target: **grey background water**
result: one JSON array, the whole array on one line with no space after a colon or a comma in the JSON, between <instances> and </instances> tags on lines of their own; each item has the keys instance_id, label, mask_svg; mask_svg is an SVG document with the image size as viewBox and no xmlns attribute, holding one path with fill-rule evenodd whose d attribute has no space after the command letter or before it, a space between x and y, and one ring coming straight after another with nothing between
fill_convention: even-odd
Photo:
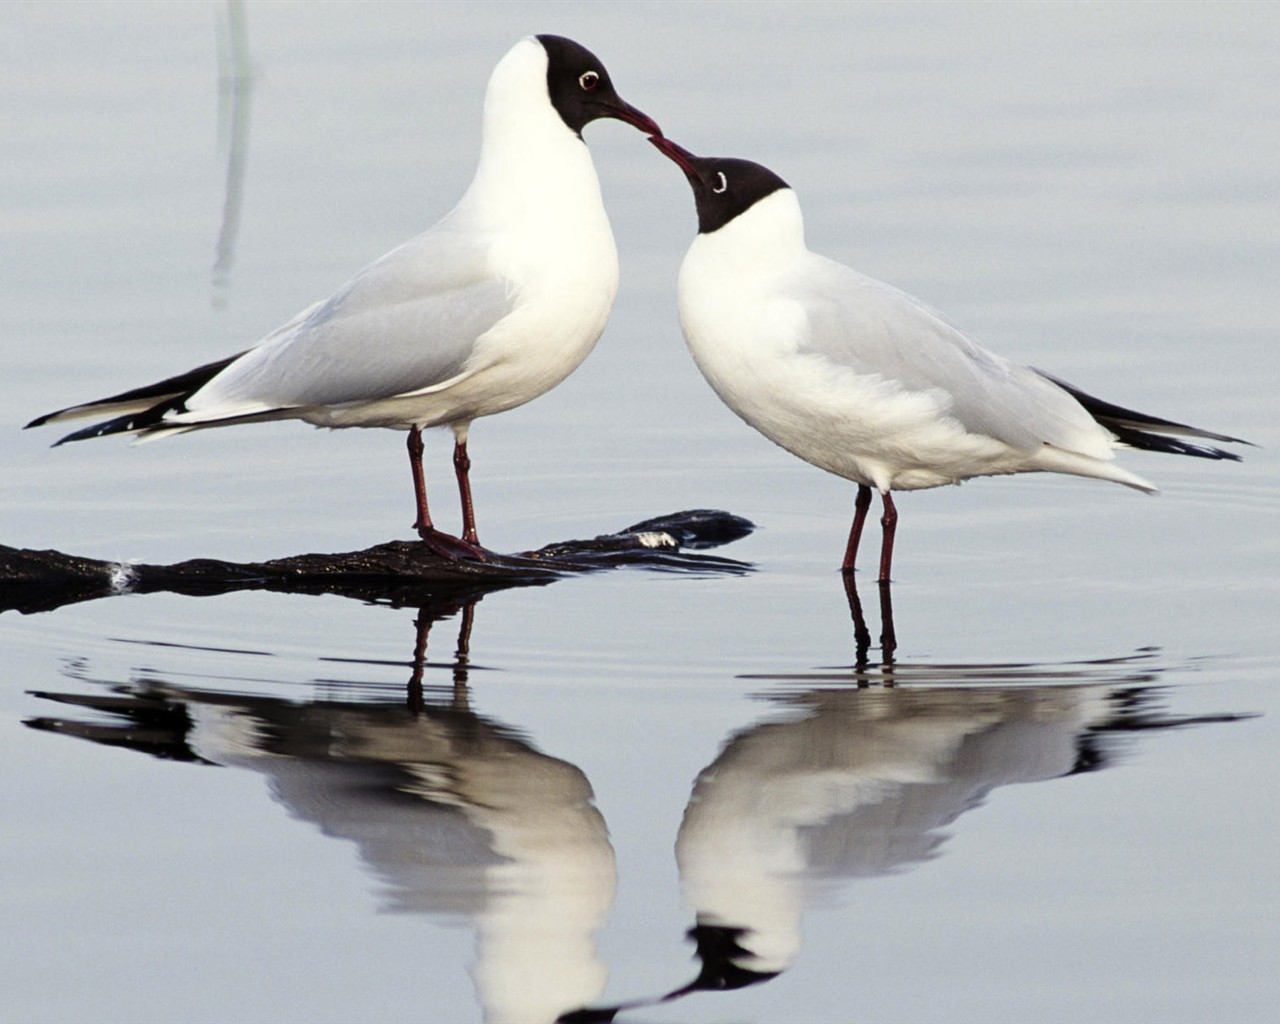
<instances>
[{"instance_id":1,"label":"grey background water","mask_svg":"<svg viewBox=\"0 0 1280 1024\"><path fill-rule=\"evenodd\" d=\"M218 102L227 8L211 4L7 5L0 35L3 396L1 542L115 559L250 558L355 548L410 533L402 443L394 434L269 425L133 447L115 441L48 449L53 434L18 430L33 415L233 353L450 208L472 173L484 81L519 35L557 30L597 50L626 96L694 151L751 157L776 168L801 194L811 246L920 295L989 345L1113 400L1255 440L1240 466L1131 453L1125 463L1163 486L1157 499L1089 481L1023 477L904 497L894 592L899 688L856 689L852 626L837 572L853 489L771 447L721 407L687 359L675 320L673 280L694 224L685 182L628 127L588 128L618 240L624 281L606 337L573 379L533 405L475 426L471 451L482 538L505 551L601 532L680 507L725 507L762 527L725 553L757 564L754 574L692 578L628 571L491 595L476 605L466 706L452 696L457 615L430 631L424 713L402 710L416 636L413 609L269 594L121 597L0 621L5 684L0 690L0 1017L10 1021L548 1019L577 1006L656 996L690 980L694 919L738 927L772 981L623 1014L630 1020L1269 1021L1277 1003L1277 620L1280 565L1276 439L1280 14L1274 5L272 5L246 4L252 108L237 137ZM214 272L234 137L242 175L233 263ZM24 726L40 717L78 724L81 734L173 754L186 736L204 761L182 761ZM427 466L446 525L453 521L444 436ZM873 587L862 585L872 633L880 628Z\"/></svg>"}]
</instances>

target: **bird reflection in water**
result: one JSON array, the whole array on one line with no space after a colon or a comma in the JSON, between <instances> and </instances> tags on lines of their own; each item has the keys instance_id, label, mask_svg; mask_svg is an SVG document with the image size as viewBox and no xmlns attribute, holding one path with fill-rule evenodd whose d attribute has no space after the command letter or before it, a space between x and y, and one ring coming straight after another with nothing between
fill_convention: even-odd
<instances>
[{"instance_id":1,"label":"bird reflection in water","mask_svg":"<svg viewBox=\"0 0 1280 1024\"><path fill-rule=\"evenodd\" d=\"M273 797L296 818L355 844L387 911L468 918L477 935L473 979L486 1021L608 1021L624 1010L766 982L787 970L800 953L802 915L852 880L907 870L941 854L951 824L1001 786L1042 781L1109 767L1121 737L1241 716L1176 717L1161 710L1154 656L1062 666L918 665L893 662L888 587L881 588L881 668L868 668L869 637L854 590L848 591L860 652L856 671L770 679L768 715L731 736L694 782L674 847L684 898L693 914L692 938L700 965L695 978L655 997L597 1006L607 978L593 938L614 899L617 883L614 852L588 780L576 766L542 753L515 730L469 709L470 638L476 595L439 600L420 610L407 699L373 699L366 689L350 698L308 702L179 687L158 680L112 684L108 693L38 695L99 714L92 722L45 716L28 725L166 758L251 769L265 776ZM432 625L456 614L460 629L453 659L434 663L427 658ZM427 686L428 670L451 673L447 686ZM908 685L869 687L868 680Z\"/></svg>"},{"instance_id":2,"label":"bird reflection in water","mask_svg":"<svg viewBox=\"0 0 1280 1024\"><path fill-rule=\"evenodd\" d=\"M365 867L378 881L381 907L390 912L466 917L477 932L473 978L486 1021L545 1021L601 995L607 974L596 953L594 934L615 897L616 859L590 784L578 767L540 752L516 730L468 710L469 641L475 596L421 609L407 701L359 699L306 702L185 688L154 681L112 685L110 694L37 693L43 698L110 715L109 722L45 717L28 721L30 726L167 758L253 770L265 776L272 796L295 818L316 825L324 835L354 842ZM453 661L440 666L427 661L427 642L433 624L456 613L461 620ZM450 686L424 687L424 671L437 668L453 671Z\"/></svg>"},{"instance_id":3,"label":"bird reflection in water","mask_svg":"<svg viewBox=\"0 0 1280 1024\"><path fill-rule=\"evenodd\" d=\"M1001 786L1045 781L1106 768L1116 759L1118 742L1130 735L1247 716L1176 717L1161 710L1156 670L1140 658L1062 666L891 666L883 680L940 685L866 687L864 675L851 687L847 674L820 688L774 689L763 697L782 711L733 735L695 781L675 846L684 899L695 915L689 935L701 964L695 980L657 997L581 1009L560 1018L565 1022L610 1022L622 1011L668 1002L702 991L738 989L778 977L794 962L800 951L802 916L811 904L829 905L841 886L853 880L903 872L940 855L952 824Z\"/></svg>"}]
</instances>

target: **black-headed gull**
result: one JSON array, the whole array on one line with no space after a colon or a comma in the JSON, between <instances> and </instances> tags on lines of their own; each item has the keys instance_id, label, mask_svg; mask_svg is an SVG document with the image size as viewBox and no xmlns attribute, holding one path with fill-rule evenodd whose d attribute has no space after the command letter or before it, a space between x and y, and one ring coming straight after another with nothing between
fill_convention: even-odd
<instances>
[{"instance_id":1,"label":"black-headed gull","mask_svg":"<svg viewBox=\"0 0 1280 1024\"><path fill-rule=\"evenodd\" d=\"M1240 456L1168 435L1183 435L1231 443L1246 442L1108 404L1038 370L1009 361L982 348L913 297L806 249L800 205L792 189L772 171L746 160L697 157L663 137L650 140L683 170L694 192L700 230L680 269L678 305L682 329L697 366L723 401L751 426L801 459L859 484L854 516L842 569L851 573L873 486L885 504L879 581L889 581L897 513L890 493L957 483L975 476L1047 471L1109 480L1151 493L1154 485L1112 463L1114 448L1127 447L1238 461Z\"/></svg>"},{"instance_id":2,"label":"black-headed gull","mask_svg":"<svg viewBox=\"0 0 1280 1024\"><path fill-rule=\"evenodd\" d=\"M113 418L71 434L57 443L128 432L145 439L198 429L277 419L299 419L324 427L382 427L407 431L420 537L443 556L480 556L468 481L467 433L472 420L520 406L560 383L584 360L603 331L619 283L617 255L594 167L580 131L602 116L620 119L647 133L661 133L654 121L619 98L602 62L582 46L561 36L525 37L504 56L490 77L484 103L483 139L476 176L457 206L432 228L369 265L328 299L306 309L247 351L144 387L39 417L28 427L82 416L111 414ZM421 465L421 429L446 424L455 432L454 462L464 516L461 541L435 530L429 516Z\"/></svg>"}]
</instances>

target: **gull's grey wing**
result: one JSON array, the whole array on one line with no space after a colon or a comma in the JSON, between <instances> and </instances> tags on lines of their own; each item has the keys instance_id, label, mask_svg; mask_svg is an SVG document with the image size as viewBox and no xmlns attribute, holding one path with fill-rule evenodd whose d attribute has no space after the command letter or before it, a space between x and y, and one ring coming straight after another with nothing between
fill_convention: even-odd
<instances>
[{"instance_id":1,"label":"gull's grey wing","mask_svg":"<svg viewBox=\"0 0 1280 1024\"><path fill-rule=\"evenodd\" d=\"M221 372L187 400L188 413L174 417L174 422L193 422L278 409L374 401L428 388L466 374L476 340L512 311L515 299L507 282L489 270L484 244L443 229L442 225L394 250L369 266L329 299L274 333Z\"/></svg>"},{"instance_id":2,"label":"gull's grey wing","mask_svg":"<svg viewBox=\"0 0 1280 1024\"><path fill-rule=\"evenodd\" d=\"M820 256L804 267L804 281L797 286L803 292L808 331L799 351L817 355L861 375L874 375L899 384L906 392L929 392L939 397L945 411L968 431L992 437L1020 450L1031 451L1047 444L1099 458L1111 458L1107 435L1071 395L1030 367L1011 362L975 344L941 316L903 292Z\"/></svg>"}]
</instances>

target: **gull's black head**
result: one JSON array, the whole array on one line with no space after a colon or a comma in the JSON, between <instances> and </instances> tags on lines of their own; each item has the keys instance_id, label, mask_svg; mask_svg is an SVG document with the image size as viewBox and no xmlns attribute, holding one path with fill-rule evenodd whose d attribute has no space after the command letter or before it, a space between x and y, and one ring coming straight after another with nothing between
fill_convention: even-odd
<instances>
[{"instance_id":1,"label":"gull's black head","mask_svg":"<svg viewBox=\"0 0 1280 1024\"><path fill-rule=\"evenodd\" d=\"M699 223L699 233L706 234L716 231L772 193L790 187L778 175L761 165L741 159L696 156L666 138L656 137L649 140L682 169L693 190Z\"/></svg>"},{"instance_id":2,"label":"gull's black head","mask_svg":"<svg viewBox=\"0 0 1280 1024\"><path fill-rule=\"evenodd\" d=\"M653 120L621 99L616 92L607 70L597 57L580 44L560 36L543 34L536 37L548 55L547 84L551 102L567 126L579 136L585 125L598 118L609 117L619 119L651 135L661 136L661 129Z\"/></svg>"}]
</instances>

